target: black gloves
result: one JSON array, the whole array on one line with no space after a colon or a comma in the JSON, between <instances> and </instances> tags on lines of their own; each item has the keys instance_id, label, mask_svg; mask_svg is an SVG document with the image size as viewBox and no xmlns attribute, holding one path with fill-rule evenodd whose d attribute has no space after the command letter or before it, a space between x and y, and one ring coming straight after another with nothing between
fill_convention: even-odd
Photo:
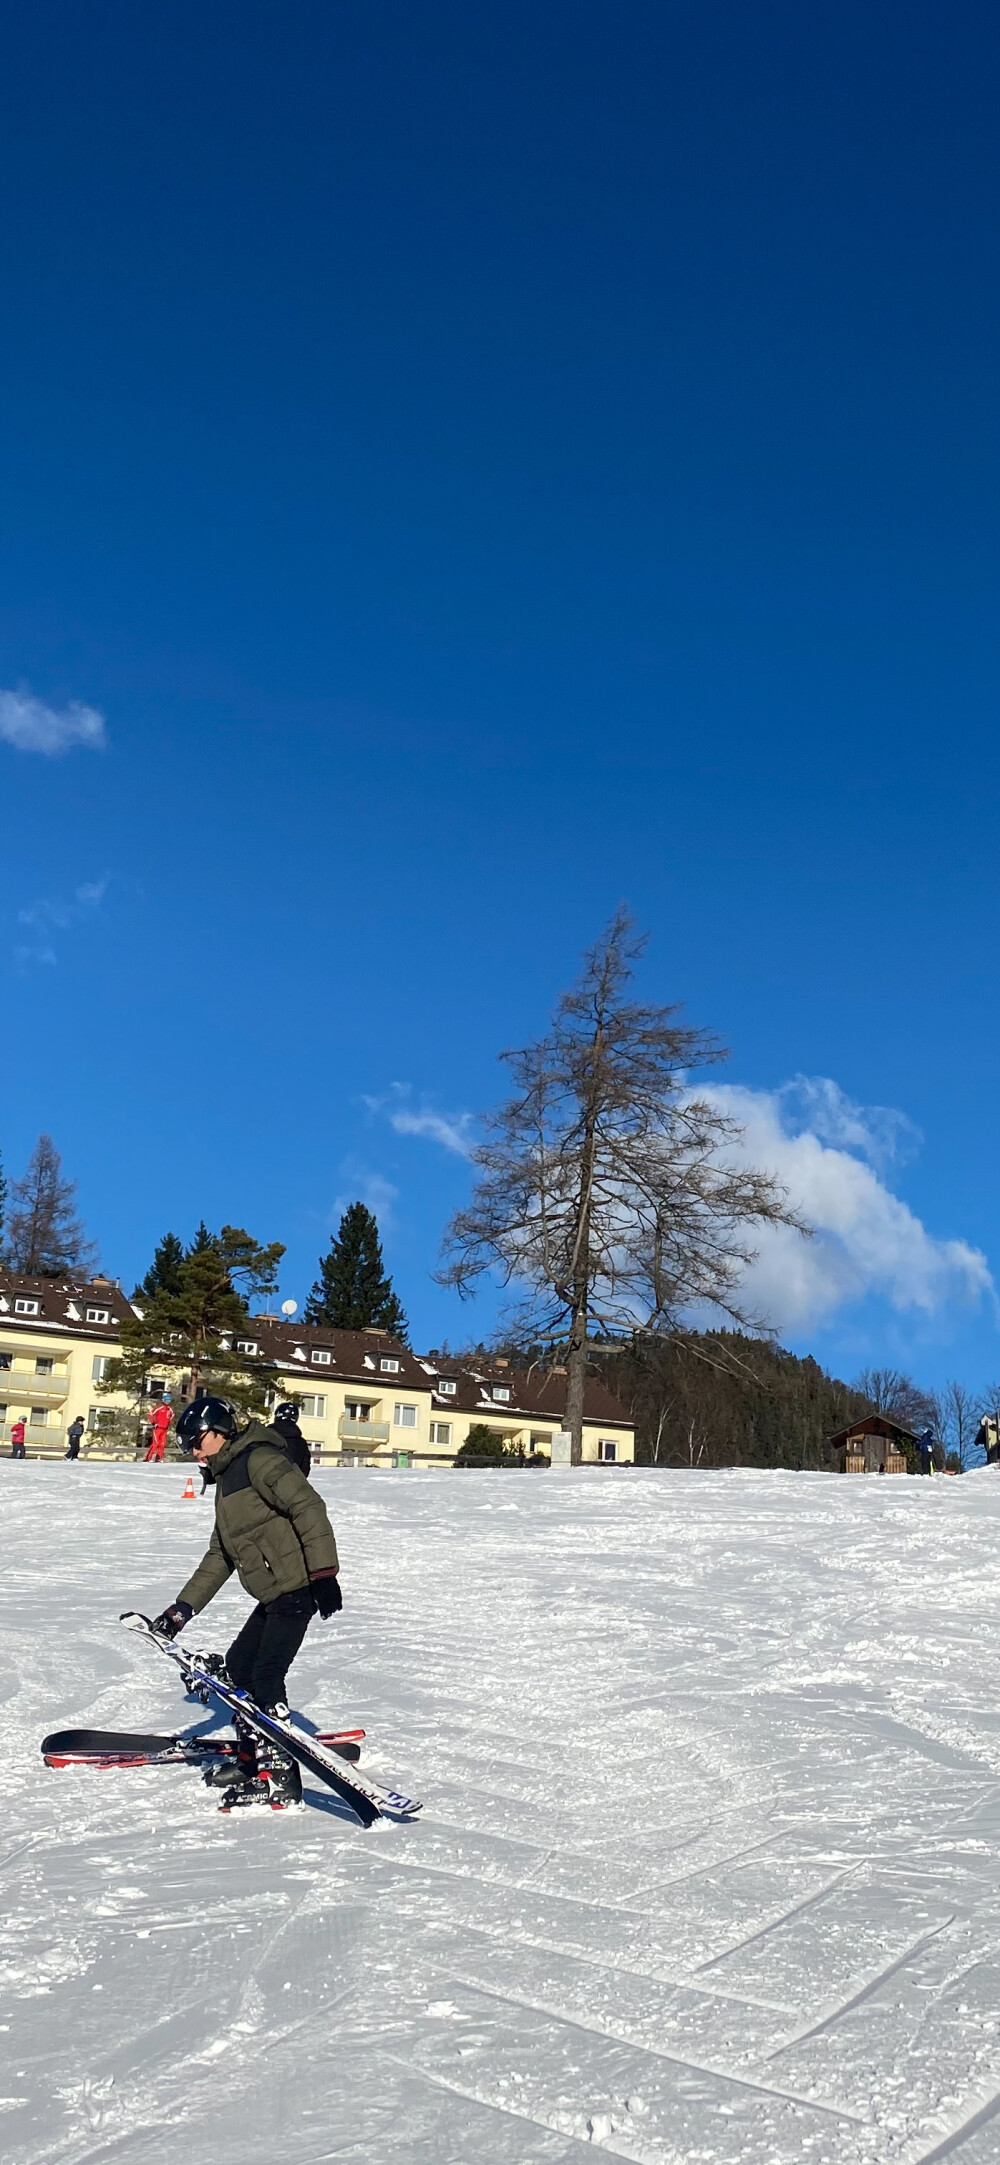
<instances>
[{"instance_id":1,"label":"black gloves","mask_svg":"<svg viewBox=\"0 0 1000 2165\"><path fill-rule=\"evenodd\" d=\"M169 1607L153 1620L153 1629L171 1639L175 1638L190 1619L194 1612L190 1604L179 1600Z\"/></svg>"},{"instance_id":2,"label":"black gloves","mask_svg":"<svg viewBox=\"0 0 1000 2165\"><path fill-rule=\"evenodd\" d=\"M310 1576L310 1586L316 1610L321 1617L330 1618L343 1608L343 1599L337 1576L333 1571L326 1571Z\"/></svg>"}]
</instances>

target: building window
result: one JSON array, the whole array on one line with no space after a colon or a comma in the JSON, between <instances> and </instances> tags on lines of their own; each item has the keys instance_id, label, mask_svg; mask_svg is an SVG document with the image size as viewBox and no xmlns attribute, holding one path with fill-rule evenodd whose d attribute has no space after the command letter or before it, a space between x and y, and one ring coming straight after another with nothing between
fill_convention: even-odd
<instances>
[{"instance_id":1,"label":"building window","mask_svg":"<svg viewBox=\"0 0 1000 2165\"><path fill-rule=\"evenodd\" d=\"M14 1311L16 1315L37 1316L40 1312L40 1301L21 1298L16 1298L14 1304Z\"/></svg>"},{"instance_id":2,"label":"building window","mask_svg":"<svg viewBox=\"0 0 1000 2165\"><path fill-rule=\"evenodd\" d=\"M430 1426L430 1444L450 1449L451 1429L451 1423L439 1421L431 1421Z\"/></svg>"},{"instance_id":3,"label":"building window","mask_svg":"<svg viewBox=\"0 0 1000 2165\"><path fill-rule=\"evenodd\" d=\"M96 1407L92 1406L88 1409L87 1422L87 1430L93 1432L99 1430L102 1424L113 1420L113 1410L105 1407Z\"/></svg>"},{"instance_id":4,"label":"building window","mask_svg":"<svg viewBox=\"0 0 1000 2165\"><path fill-rule=\"evenodd\" d=\"M33 1428L45 1428L48 1424L48 1410L44 1407L34 1406L30 1408L29 1426Z\"/></svg>"},{"instance_id":5,"label":"building window","mask_svg":"<svg viewBox=\"0 0 1000 2165\"><path fill-rule=\"evenodd\" d=\"M11 1367L12 1356L8 1353L0 1352L0 1371L9 1371Z\"/></svg>"},{"instance_id":6,"label":"building window","mask_svg":"<svg viewBox=\"0 0 1000 2165\"><path fill-rule=\"evenodd\" d=\"M397 1402L394 1409L394 1425L406 1428L417 1428L417 1405Z\"/></svg>"},{"instance_id":7,"label":"building window","mask_svg":"<svg viewBox=\"0 0 1000 2165\"><path fill-rule=\"evenodd\" d=\"M236 1341L236 1350L240 1353L251 1356L256 1356L259 1351L258 1342L246 1339Z\"/></svg>"},{"instance_id":8,"label":"building window","mask_svg":"<svg viewBox=\"0 0 1000 2165\"><path fill-rule=\"evenodd\" d=\"M441 1395L456 1395L457 1389L457 1383L453 1380L439 1379L436 1386L437 1391Z\"/></svg>"},{"instance_id":9,"label":"building window","mask_svg":"<svg viewBox=\"0 0 1000 2165\"><path fill-rule=\"evenodd\" d=\"M494 1401L505 1402L509 1402L511 1394L508 1386L499 1386L493 1385L491 1394Z\"/></svg>"},{"instance_id":10,"label":"building window","mask_svg":"<svg viewBox=\"0 0 1000 2165\"><path fill-rule=\"evenodd\" d=\"M380 1372L394 1374L399 1372L399 1362L397 1358L381 1357L379 1363Z\"/></svg>"},{"instance_id":11,"label":"building window","mask_svg":"<svg viewBox=\"0 0 1000 2165\"><path fill-rule=\"evenodd\" d=\"M51 1357L36 1357L35 1370L36 1375L52 1375L54 1368L54 1359Z\"/></svg>"},{"instance_id":12,"label":"building window","mask_svg":"<svg viewBox=\"0 0 1000 2165\"><path fill-rule=\"evenodd\" d=\"M332 1354L326 1350L314 1349L311 1353L311 1362L317 1365L332 1365Z\"/></svg>"},{"instance_id":13,"label":"building window","mask_svg":"<svg viewBox=\"0 0 1000 2165\"><path fill-rule=\"evenodd\" d=\"M358 1423L365 1423L369 1421L371 1416L373 1403L368 1401L345 1400L345 1415L348 1420Z\"/></svg>"},{"instance_id":14,"label":"building window","mask_svg":"<svg viewBox=\"0 0 1000 2165\"><path fill-rule=\"evenodd\" d=\"M111 1322L110 1311L104 1308L88 1307L85 1313L87 1323L107 1325Z\"/></svg>"},{"instance_id":15,"label":"building window","mask_svg":"<svg viewBox=\"0 0 1000 2165\"><path fill-rule=\"evenodd\" d=\"M327 1412L327 1399L325 1395L304 1394L299 1397L299 1404L301 1415L311 1419L325 1420Z\"/></svg>"},{"instance_id":16,"label":"building window","mask_svg":"<svg viewBox=\"0 0 1000 2165\"><path fill-rule=\"evenodd\" d=\"M109 1356L94 1356L92 1362L92 1382L96 1384L103 1382L108 1364Z\"/></svg>"},{"instance_id":17,"label":"building window","mask_svg":"<svg viewBox=\"0 0 1000 2165\"><path fill-rule=\"evenodd\" d=\"M144 1392L147 1397L163 1399L166 1389L166 1379L148 1377L144 1386ZM94 1363L94 1371L93 1380L98 1381L103 1379L104 1371L107 1365L107 1357L98 1357ZM98 1374L98 1367L100 1363L100 1374Z\"/></svg>"},{"instance_id":18,"label":"building window","mask_svg":"<svg viewBox=\"0 0 1000 2165\"><path fill-rule=\"evenodd\" d=\"M608 1463L617 1462L618 1452L618 1446L616 1440L602 1439L598 1445L598 1456L601 1461Z\"/></svg>"}]
</instances>

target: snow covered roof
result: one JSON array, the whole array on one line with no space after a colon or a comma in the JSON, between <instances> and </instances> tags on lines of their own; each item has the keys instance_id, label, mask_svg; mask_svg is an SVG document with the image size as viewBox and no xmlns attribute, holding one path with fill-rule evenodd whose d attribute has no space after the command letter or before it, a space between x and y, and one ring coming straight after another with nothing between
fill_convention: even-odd
<instances>
[{"instance_id":1,"label":"snow covered roof","mask_svg":"<svg viewBox=\"0 0 1000 2165\"><path fill-rule=\"evenodd\" d=\"M122 1321L134 1311L118 1284L105 1278L53 1277L33 1276L0 1270L0 1327L30 1333L45 1332L117 1342Z\"/></svg>"},{"instance_id":2,"label":"snow covered roof","mask_svg":"<svg viewBox=\"0 0 1000 2165\"><path fill-rule=\"evenodd\" d=\"M565 1369L517 1370L504 1363L494 1365L479 1361L466 1367L451 1358L436 1368L437 1377L455 1384L455 1390L446 1394L433 1390L434 1408L455 1410L523 1426L524 1419L541 1418L561 1421L566 1410L567 1380ZM634 1429L634 1422L628 1411L597 1378L588 1378L585 1388L584 1421L589 1425ZM498 1398L497 1391L509 1394Z\"/></svg>"}]
</instances>

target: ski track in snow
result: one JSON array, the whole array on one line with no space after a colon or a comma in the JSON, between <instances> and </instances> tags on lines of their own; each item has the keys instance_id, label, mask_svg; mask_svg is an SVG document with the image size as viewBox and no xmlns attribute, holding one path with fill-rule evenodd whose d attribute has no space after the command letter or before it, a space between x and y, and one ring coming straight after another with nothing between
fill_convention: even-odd
<instances>
[{"instance_id":1,"label":"ski track in snow","mask_svg":"<svg viewBox=\"0 0 1000 2165\"><path fill-rule=\"evenodd\" d=\"M419 1822L360 1830L327 1794L305 1813L220 1815L195 1769L45 1771L37 1744L54 1727L199 1728L209 1717L182 1698L171 1667L117 1624L123 1608L153 1613L175 1594L209 1535L210 1505L182 1503L182 1470L2 1463L0 1503L8 1530L0 1715L8 1803L0 1852L0 2151L25 2165L417 2165L570 2165L598 2151L650 2165L995 2165L1000 2153L1000 1712L994 1683L1000 1478L857 1480L766 1473L321 1474L344 1558L344 1616L313 1628L292 1674L293 1698L312 1718L365 1725L370 1773L425 1798ZM228 1589L186 1637L224 1648L248 1604Z\"/></svg>"}]
</instances>

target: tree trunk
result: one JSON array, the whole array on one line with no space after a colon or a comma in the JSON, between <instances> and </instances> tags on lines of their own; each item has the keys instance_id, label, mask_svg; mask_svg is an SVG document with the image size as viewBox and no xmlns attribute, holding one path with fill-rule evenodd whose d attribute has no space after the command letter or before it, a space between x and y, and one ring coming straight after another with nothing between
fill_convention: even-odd
<instances>
[{"instance_id":1,"label":"tree trunk","mask_svg":"<svg viewBox=\"0 0 1000 2165\"><path fill-rule=\"evenodd\" d=\"M570 1335L567 1357L568 1374L565 1418L565 1426L571 1437L571 1463L575 1465L582 1463L582 1433L587 1360L586 1340L587 1324L586 1309L574 1315Z\"/></svg>"},{"instance_id":2,"label":"tree trunk","mask_svg":"<svg viewBox=\"0 0 1000 2165\"><path fill-rule=\"evenodd\" d=\"M581 1181L573 1259L572 1279L573 1301L567 1358L568 1377L565 1422L571 1438L571 1465L582 1464L582 1435L586 1376L591 1254L591 1212L595 1151L595 1115L592 1102L586 1117L581 1164ZM594 1036L593 1063L596 1074L602 1044L602 1031L599 1023Z\"/></svg>"}]
</instances>

